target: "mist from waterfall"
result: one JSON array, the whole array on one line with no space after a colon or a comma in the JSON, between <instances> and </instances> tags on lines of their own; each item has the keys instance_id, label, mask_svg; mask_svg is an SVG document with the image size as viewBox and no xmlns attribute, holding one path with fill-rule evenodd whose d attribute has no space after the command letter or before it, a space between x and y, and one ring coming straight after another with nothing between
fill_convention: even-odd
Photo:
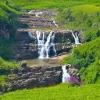
<instances>
[{"instance_id":1,"label":"mist from waterfall","mask_svg":"<svg viewBox=\"0 0 100 100\"><path fill-rule=\"evenodd\" d=\"M63 71L62 76L62 83L69 82L70 80L70 75L67 71L69 70L66 69L66 65L63 65L62 68Z\"/></svg>"},{"instance_id":2,"label":"mist from waterfall","mask_svg":"<svg viewBox=\"0 0 100 100\"><path fill-rule=\"evenodd\" d=\"M49 58L50 56L49 53L50 53L50 49L51 47L54 48L52 49L54 53L54 56L56 56L58 54L56 53L55 44L54 44L54 38L55 37L52 31L49 34L47 37L45 37L44 32L43 33L41 31L36 31L36 35L37 35L37 41L38 41L38 54L39 54L39 57L40 59L43 59L43 58ZM42 39L41 39L41 35L42 35ZM46 39L45 39L46 38Z\"/></svg>"}]
</instances>

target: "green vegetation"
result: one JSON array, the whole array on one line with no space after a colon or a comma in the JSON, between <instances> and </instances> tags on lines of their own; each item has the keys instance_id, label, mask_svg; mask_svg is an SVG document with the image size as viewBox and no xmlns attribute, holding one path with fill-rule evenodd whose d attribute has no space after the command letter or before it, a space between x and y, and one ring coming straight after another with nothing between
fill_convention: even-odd
<instances>
[{"instance_id":1,"label":"green vegetation","mask_svg":"<svg viewBox=\"0 0 100 100\"><path fill-rule=\"evenodd\" d=\"M67 84L63 84L53 87L36 89L26 90L20 90L13 92L8 93L1 96L0 95L0 100L51 100L99 100L100 98L100 85L98 85L100 82L100 28L100 0L24 0L24 3L23 0L1 0L0 3L0 57L1 55L0 62L0 89L1 91L6 84L7 86L6 81L7 75L10 74L9 69L14 68L20 66L14 62L9 62L2 59L2 58L7 59L8 60L13 58L13 54L12 51L16 30L16 25L18 24L17 19L17 15L20 15L19 11L25 9L27 10L32 9L51 9L55 10L59 12L57 18L56 16L56 21L62 25L62 27L75 30L80 30L83 37L84 42L87 42L80 46L79 46L73 49L72 55L69 57L64 59L64 63L71 63L74 67L79 68L79 73L81 74L81 78L84 83L89 84L84 86L78 87L72 87L71 85ZM91 84L90 86L90 83L97 83L95 84ZM7 36L9 36L5 38L5 36ZM5 34L6 31L6 35Z\"/></svg>"},{"instance_id":2,"label":"green vegetation","mask_svg":"<svg viewBox=\"0 0 100 100\"><path fill-rule=\"evenodd\" d=\"M100 60L100 51L99 53L100 49L100 38L97 38L97 39L90 42L85 43L81 46L77 46L79 47L74 48L73 53L70 58L71 59L67 58L70 60L66 60L66 57L65 60L64 59L65 62L63 63L68 63L66 62L70 63L77 68L86 67L90 65L92 63L97 60Z\"/></svg>"},{"instance_id":3,"label":"green vegetation","mask_svg":"<svg viewBox=\"0 0 100 100\"><path fill-rule=\"evenodd\" d=\"M9 6L8 3L5 3L5 0L1 0L0 3L0 56L3 58L8 60L13 58L13 51L12 53L13 46L14 40L15 42L16 27L18 23L17 19L17 15L21 14L20 13L14 9Z\"/></svg>"},{"instance_id":4,"label":"green vegetation","mask_svg":"<svg viewBox=\"0 0 100 100\"><path fill-rule=\"evenodd\" d=\"M0 56L0 71L3 69L7 69L5 70L12 68L19 67L19 64L13 61L14 62L10 62L3 60ZM1 72L0 74L2 74Z\"/></svg>"},{"instance_id":5,"label":"green vegetation","mask_svg":"<svg viewBox=\"0 0 100 100\"><path fill-rule=\"evenodd\" d=\"M8 73L9 74L11 74L10 69L12 69L20 66L19 65L19 64L14 61L10 61L10 62L4 60L4 59L9 60L13 59L14 54L13 53L13 44L15 40L16 26L18 22L17 19L17 15L21 14L20 13L14 9L10 7L6 2L5 4L5 0L1 0L0 3L0 91L4 89L2 88L6 87L4 86L7 85L6 81Z\"/></svg>"},{"instance_id":6,"label":"green vegetation","mask_svg":"<svg viewBox=\"0 0 100 100\"><path fill-rule=\"evenodd\" d=\"M46 8L50 9L54 9L58 10L60 8L64 8L77 5L91 4L92 5L99 5L100 3L100 1L98 0L91 0L93 1L89 0L81 0L83 1L79 0L66 0L68 1L64 0L25 0L23 3L23 0L8 0L11 6L12 4L13 8L15 6L20 8L21 9L48 9Z\"/></svg>"},{"instance_id":7,"label":"green vegetation","mask_svg":"<svg viewBox=\"0 0 100 100\"><path fill-rule=\"evenodd\" d=\"M73 53L72 54L69 58L65 58L64 61L64 63L70 63L75 67L80 69L81 77L82 75L82 80L87 83L96 83L100 82L98 81L100 77L99 73L100 74L98 71L100 71L100 51L99 53L100 49L100 38L98 38L90 42L85 43L81 46L79 46L73 49Z\"/></svg>"},{"instance_id":8,"label":"green vegetation","mask_svg":"<svg viewBox=\"0 0 100 100\"><path fill-rule=\"evenodd\" d=\"M61 84L59 85L54 87L44 88L34 89L28 90L24 89L26 90L18 90L14 92L7 93L2 96L0 96L0 100L34 100L32 99L37 100L99 100L100 98L100 85L96 84L94 86L93 84L79 87L71 87L67 84Z\"/></svg>"},{"instance_id":9,"label":"green vegetation","mask_svg":"<svg viewBox=\"0 0 100 100\"><path fill-rule=\"evenodd\" d=\"M65 27L69 29L75 29L82 30L86 31L91 30L92 27L92 30L98 29L100 24L100 8L99 6L89 5L80 5L78 6L70 7L60 11L56 19L57 19L58 22Z\"/></svg>"},{"instance_id":10,"label":"green vegetation","mask_svg":"<svg viewBox=\"0 0 100 100\"><path fill-rule=\"evenodd\" d=\"M60 24L61 25L66 28L74 30L79 30L81 34L82 38L85 43L81 46L79 46L73 49L72 51L72 55L70 57L66 57L63 62L65 65L65 63L69 63L73 65L73 67L79 68L80 69L80 73L82 77L82 80L86 83L99 83L99 81L98 81L100 76L98 71L96 71L100 69L100 64L96 64L99 63L100 59L100 37L99 39L100 35L100 3L99 5L94 3L92 4L86 3L88 4L76 5L70 6L66 8L62 9L59 9L59 12L57 17L56 18L56 19Z\"/></svg>"},{"instance_id":11,"label":"green vegetation","mask_svg":"<svg viewBox=\"0 0 100 100\"><path fill-rule=\"evenodd\" d=\"M11 74L10 68L11 69L16 68L20 66L19 64L14 61L10 62L3 60L0 56L0 85L3 86L4 86L5 83L6 85L6 81L7 75Z\"/></svg>"},{"instance_id":12,"label":"green vegetation","mask_svg":"<svg viewBox=\"0 0 100 100\"><path fill-rule=\"evenodd\" d=\"M80 73L82 77L82 80L86 83L100 83L100 60L95 61L92 65L91 63L90 67L89 65L88 68L85 69L84 66L82 69L81 67Z\"/></svg>"},{"instance_id":13,"label":"green vegetation","mask_svg":"<svg viewBox=\"0 0 100 100\"><path fill-rule=\"evenodd\" d=\"M10 60L8 59L13 59L14 54L12 48L13 50L13 42L11 40L1 39L0 42L0 55L3 59Z\"/></svg>"},{"instance_id":14,"label":"green vegetation","mask_svg":"<svg viewBox=\"0 0 100 100\"><path fill-rule=\"evenodd\" d=\"M95 29L91 29L86 32L85 33L84 37L83 37L85 42L88 42L94 40L98 37L100 37L100 29L98 27L97 29L93 30Z\"/></svg>"}]
</instances>

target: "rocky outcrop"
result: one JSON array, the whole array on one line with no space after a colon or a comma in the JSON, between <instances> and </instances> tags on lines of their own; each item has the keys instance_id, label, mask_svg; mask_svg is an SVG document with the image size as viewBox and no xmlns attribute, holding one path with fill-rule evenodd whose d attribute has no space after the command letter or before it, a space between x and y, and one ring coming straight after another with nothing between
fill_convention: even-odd
<instances>
[{"instance_id":1,"label":"rocky outcrop","mask_svg":"<svg viewBox=\"0 0 100 100\"><path fill-rule=\"evenodd\" d=\"M59 26L59 24L57 27L57 24L54 19L55 19L55 18L57 14L57 13L53 11L43 10L32 10L30 11L23 11L22 10L23 14L19 19L21 23L20 29L17 30L16 39L16 44L14 46L15 59L18 60L33 59L38 57L39 56L38 53L37 43L36 34L36 29L35 29L36 27L41 28L41 31L44 31L45 35L45 37L47 37L50 31L51 31L55 34L55 38L54 40L56 48L57 53L58 55L63 52L67 52L68 53L72 47L73 42L74 44L74 39L72 35L72 32L69 30L64 30L56 28ZM28 34L29 31L35 38L31 38ZM42 28L48 28L46 27L50 28L51 30L47 29L49 30L45 30ZM52 28L50 27L54 27L56 29L51 29ZM80 32L77 31L73 31L78 33ZM50 48L51 50L52 51L52 47ZM52 56L52 52L51 53L50 55ZM39 38L42 38L42 34L41 37ZM46 38L44 39L46 40ZM23 27L25 28L22 28Z\"/></svg>"},{"instance_id":2,"label":"rocky outcrop","mask_svg":"<svg viewBox=\"0 0 100 100\"><path fill-rule=\"evenodd\" d=\"M28 32L20 31L22 32L17 32L16 37L16 42L14 46L15 59L18 60L28 59L32 59L38 57L37 45L34 43L36 41L34 39L29 37Z\"/></svg>"},{"instance_id":3,"label":"rocky outcrop","mask_svg":"<svg viewBox=\"0 0 100 100\"><path fill-rule=\"evenodd\" d=\"M27 29L29 30L19 30L16 35L16 41L17 41L15 45L14 46L15 58L18 60L33 59L38 57L38 50L37 43L36 34L36 30L32 29ZM52 30L55 35L55 37L54 41L56 46L56 50L58 55L63 52L67 52L68 53L72 47L72 45L74 42L74 38L72 37L72 33L68 30ZM45 35L45 37L47 37L50 31L44 31ZM28 34L28 32L31 32L32 34L35 38L31 38ZM75 30L74 32L76 32ZM78 34L78 31L77 32ZM41 38L42 40L42 37Z\"/></svg>"},{"instance_id":4,"label":"rocky outcrop","mask_svg":"<svg viewBox=\"0 0 100 100\"><path fill-rule=\"evenodd\" d=\"M46 66L30 67L26 67L26 65L24 65L24 68L17 69L19 68L12 70L12 72L13 74L8 76L8 79L7 80L10 86L11 86L11 90L21 89L26 88L41 87L46 86L50 86L55 85L61 82L61 76L62 78L61 73L61 66Z\"/></svg>"},{"instance_id":5,"label":"rocky outcrop","mask_svg":"<svg viewBox=\"0 0 100 100\"><path fill-rule=\"evenodd\" d=\"M6 70L7 73L7 71L11 74L8 74L8 77L6 79L6 84L4 86L0 85L0 94L7 92L16 90L20 89L29 88L44 87L56 85L62 82L62 66L58 65L54 65L42 66L39 65L35 66L27 66L27 63L24 62L22 63L20 68L10 69ZM78 73L78 69L73 68L70 64L67 64L66 66L66 70L67 70L69 74L77 78L77 75L79 75Z\"/></svg>"},{"instance_id":6,"label":"rocky outcrop","mask_svg":"<svg viewBox=\"0 0 100 100\"><path fill-rule=\"evenodd\" d=\"M22 23L23 27L27 26L28 27L38 27L45 28L52 27L56 27L54 20L57 14L56 12L48 10L40 10L42 11L37 10L33 10L28 12L27 11L23 11L23 15L22 16L21 15L19 19Z\"/></svg>"}]
</instances>

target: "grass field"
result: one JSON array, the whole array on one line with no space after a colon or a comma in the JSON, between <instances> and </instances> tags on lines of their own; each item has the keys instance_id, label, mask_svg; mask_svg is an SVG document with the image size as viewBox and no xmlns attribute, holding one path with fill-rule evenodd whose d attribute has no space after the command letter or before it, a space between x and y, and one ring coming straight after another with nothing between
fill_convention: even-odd
<instances>
[{"instance_id":1,"label":"grass field","mask_svg":"<svg viewBox=\"0 0 100 100\"><path fill-rule=\"evenodd\" d=\"M95 5L100 5L100 1L98 0L91 0L93 1L89 0L24 0L24 3L23 0L7 0L9 1L9 5L13 6L14 8L14 6L19 7L22 9L47 9L45 8L53 9L64 8L77 5L82 5L86 4ZM2 0L3 2L6 0Z\"/></svg>"},{"instance_id":2,"label":"grass field","mask_svg":"<svg viewBox=\"0 0 100 100\"><path fill-rule=\"evenodd\" d=\"M28 89L22 90L18 90L14 92L7 93L3 95L0 96L0 100L100 100L100 86L99 84L83 85L85 86L75 87L71 87L67 84L61 84L53 87L45 88L34 89L26 90Z\"/></svg>"}]
</instances>

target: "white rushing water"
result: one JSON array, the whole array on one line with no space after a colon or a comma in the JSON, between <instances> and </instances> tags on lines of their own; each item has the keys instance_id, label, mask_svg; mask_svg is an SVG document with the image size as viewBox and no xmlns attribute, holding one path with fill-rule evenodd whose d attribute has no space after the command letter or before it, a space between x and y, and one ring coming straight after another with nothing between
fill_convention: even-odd
<instances>
[{"instance_id":1,"label":"white rushing water","mask_svg":"<svg viewBox=\"0 0 100 100\"><path fill-rule=\"evenodd\" d=\"M63 71L62 76L62 83L69 82L70 80L70 74L67 72L66 65L63 65L62 68Z\"/></svg>"},{"instance_id":2,"label":"white rushing water","mask_svg":"<svg viewBox=\"0 0 100 100\"><path fill-rule=\"evenodd\" d=\"M36 17L40 17L43 13L44 12L36 12L35 15Z\"/></svg>"},{"instance_id":3,"label":"white rushing water","mask_svg":"<svg viewBox=\"0 0 100 100\"><path fill-rule=\"evenodd\" d=\"M28 33L29 37L31 38L35 38L36 40L36 37L31 34L33 33L29 32Z\"/></svg>"},{"instance_id":4,"label":"white rushing water","mask_svg":"<svg viewBox=\"0 0 100 100\"><path fill-rule=\"evenodd\" d=\"M53 49L52 49L54 53L54 57L55 56L57 55L54 42L54 35L52 31L51 31L47 37L44 36L44 31L43 33L39 31L36 31L38 44L38 50L39 58L42 58L40 59L45 58L49 58L50 55L49 54L51 46ZM41 40L41 36L42 34L42 38ZM45 38L46 38L46 39L45 40Z\"/></svg>"},{"instance_id":5,"label":"white rushing water","mask_svg":"<svg viewBox=\"0 0 100 100\"><path fill-rule=\"evenodd\" d=\"M76 47L78 45L79 45L83 44L79 42L79 38L77 33L74 33L72 30L71 33L72 31L72 35L74 38Z\"/></svg>"},{"instance_id":6,"label":"white rushing water","mask_svg":"<svg viewBox=\"0 0 100 100\"><path fill-rule=\"evenodd\" d=\"M33 14L34 10L32 10L27 13L32 14Z\"/></svg>"},{"instance_id":7,"label":"white rushing water","mask_svg":"<svg viewBox=\"0 0 100 100\"><path fill-rule=\"evenodd\" d=\"M58 27L58 26L55 21L54 19L53 22L56 27Z\"/></svg>"}]
</instances>

